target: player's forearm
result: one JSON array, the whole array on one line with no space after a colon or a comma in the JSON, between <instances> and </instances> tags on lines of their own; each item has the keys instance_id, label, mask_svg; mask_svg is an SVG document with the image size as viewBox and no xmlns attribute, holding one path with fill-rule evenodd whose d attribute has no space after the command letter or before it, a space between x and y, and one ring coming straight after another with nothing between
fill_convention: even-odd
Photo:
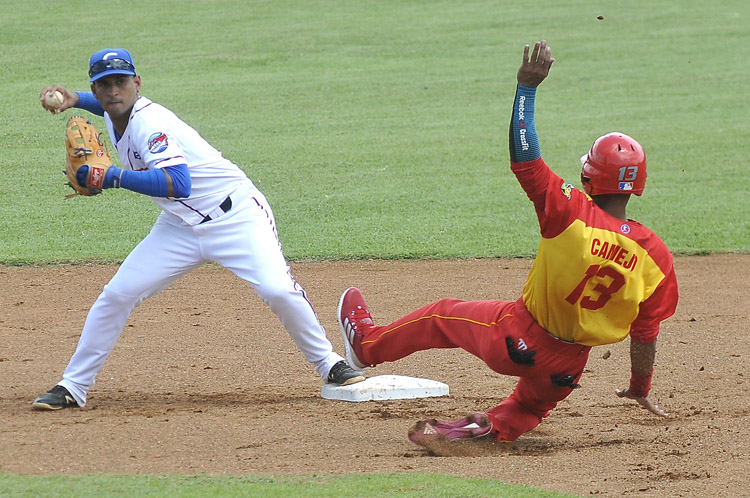
<instances>
[{"instance_id":1,"label":"player's forearm","mask_svg":"<svg viewBox=\"0 0 750 498\"><path fill-rule=\"evenodd\" d=\"M94 96L91 92L76 91L75 93L77 94L79 99L74 107L83 109L100 116L104 116L104 111L99 102Z\"/></svg>"},{"instance_id":2,"label":"player's forearm","mask_svg":"<svg viewBox=\"0 0 750 498\"><path fill-rule=\"evenodd\" d=\"M185 198L190 196L192 185L187 166L185 164L157 169L144 171L132 171L113 167L108 170L104 183L104 188L123 188L154 197L162 197Z\"/></svg>"},{"instance_id":3,"label":"player's forearm","mask_svg":"<svg viewBox=\"0 0 750 498\"><path fill-rule=\"evenodd\" d=\"M514 163L531 161L541 158L541 153L538 138L534 123L534 113L536 88L528 87L519 84L517 87L509 133L510 160Z\"/></svg>"},{"instance_id":4,"label":"player's forearm","mask_svg":"<svg viewBox=\"0 0 750 498\"><path fill-rule=\"evenodd\" d=\"M645 343L638 342L631 339L630 349L631 365L631 378L629 390L632 394L642 397L647 397L650 390L656 351L656 341Z\"/></svg>"}]
</instances>

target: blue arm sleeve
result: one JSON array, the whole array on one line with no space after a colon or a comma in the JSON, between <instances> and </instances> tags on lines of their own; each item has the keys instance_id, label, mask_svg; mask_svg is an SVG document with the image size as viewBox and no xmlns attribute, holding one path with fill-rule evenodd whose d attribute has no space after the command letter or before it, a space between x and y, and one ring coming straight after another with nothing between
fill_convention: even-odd
<instances>
[{"instance_id":1,"label":"blue arm sleeve","mask_svg":"<svg viewBox=\"0 0 750 498\"><path fill-rule=\"evenodd\" d=\"M182 164L153 170L139 171L124 170L116 167L111 167L107 172L104 182L104 188L124 188L153 197L162 197L185 198L190 196L192 186L189 171L186 164ZM171 180L171 193L168 175Z\"/></svg>"},{"instance_id":2,"label":"blue arm sleeve","mask_svg":"<svg viewBox=\"0 0 750 498\"><path fill-rule=\"evenodd\" d=\"M99 102L93 95L91 92L76 91L76 93L79 97L79 102L75 107L83 109L100 116L104 116L104 111Z\"/></svg>"},{"instance_id":3,"label":"blue arm sleeve","mask_svg":"<svg viewBox=\"0 0 750 498\"><path fill-rule=\"evenodd\" d=\"M523 162L535 160L541 158L541 153L537 134L534 123L534 107L536 88L528 87L518 84L515 99L509 133L510 135L509 139L510 155L511 162Z\"/></svg>"}]
</instances>

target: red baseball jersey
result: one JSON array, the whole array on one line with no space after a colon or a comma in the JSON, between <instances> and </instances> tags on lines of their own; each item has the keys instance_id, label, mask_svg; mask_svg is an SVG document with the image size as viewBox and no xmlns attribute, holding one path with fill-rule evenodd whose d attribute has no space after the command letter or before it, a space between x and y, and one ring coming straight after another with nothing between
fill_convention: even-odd
<instances>
[{"instance_id":1,"label":"red baseball jersey","mask_svg":"<svg viewBox=\"0 0 750 498\"><path fill-rule=\"evenodd\" d=\"M654 341L658 335L660 322L674 314L678 299L678 291L671 253L657 235L638 222L613 217L597 206L588 195L562 180L541 159L511 164L511 168L536 209L542 236L535 261L532 266L523 291L523 302L539 325L558 338L583 345L594 346L622 341L629 333L635 341L646 343Z\"/></svg>"}]
</instances>

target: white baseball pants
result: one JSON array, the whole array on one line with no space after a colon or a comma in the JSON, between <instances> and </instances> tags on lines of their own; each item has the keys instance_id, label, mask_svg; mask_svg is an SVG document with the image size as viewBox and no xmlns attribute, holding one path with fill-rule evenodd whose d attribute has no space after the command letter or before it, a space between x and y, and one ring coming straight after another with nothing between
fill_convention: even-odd
<instances>
[{"instance_id":1,"label":"white baseball pants","mask_svg":"<svg viewBox=\"0 0 750 498\"><path fill-rule=\"evenodd\" d=\"M187 225L174 215L162 212L151 231L130 253L89 311L79 342L59 384L67 388L81 407L85 405L89 390L120 335L131 312L145 299L155 295L185 274L207 262L217 262L251 284L258 294L277 316L299 349L325 381L332 366L344 358L332 351L332 346L301 286L295 282L281 250L271 209L262 193L250 183L231 195L233 205L230 211L216 219L194 226Z\"/></svg>"}]
</instances>

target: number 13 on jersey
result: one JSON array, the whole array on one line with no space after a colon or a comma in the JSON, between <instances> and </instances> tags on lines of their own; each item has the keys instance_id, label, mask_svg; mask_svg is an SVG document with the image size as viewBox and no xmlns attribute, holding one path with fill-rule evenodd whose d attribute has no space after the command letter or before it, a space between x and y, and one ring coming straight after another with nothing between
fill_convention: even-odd
<instances>
[{"instance_id":1,"label":"number 13 on jersey","mask_svg":"<svg viewBox=\"0 0 750 498\"><path fill-rule=\"evenodd\" d=\"M580 307L590 310L596 310L601 308L610 300L612 296L624 286L625 282L625 277L612 267L608 266L594 265L589 266L580 282L574 290L566 297L566 301L573 305L580 301ZM584 295L590 281L593 285L592 289L590 285L588 292Z\"/></svg>"}]
</instances>

